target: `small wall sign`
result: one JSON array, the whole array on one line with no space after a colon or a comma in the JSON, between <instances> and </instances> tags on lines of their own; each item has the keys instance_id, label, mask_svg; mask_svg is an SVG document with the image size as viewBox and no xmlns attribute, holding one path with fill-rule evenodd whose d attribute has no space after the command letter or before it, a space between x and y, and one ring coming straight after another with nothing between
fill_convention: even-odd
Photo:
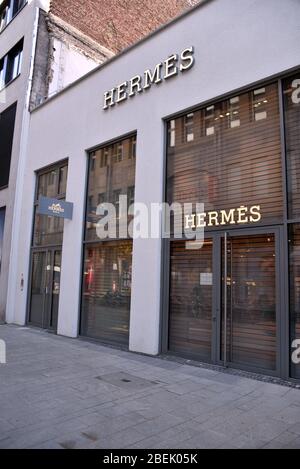
<instances>
[{"instance_id":1,"label":"small wall sign","mask_svg":"<svg viewBox=\"0 0 300 469\"><path fill-rule=\"evenodd\" d=\"M48 198L40 195L37 211L38 214L42 215L46 215L51 217L55 217L72 220L73 214L73 203L71 203L61 200Z\"/></svg>"},{"instance_id":2,"label":"small wall sign","mask_svg":"<svg viewBox=\"0 0 300 469\"><path fill-rule=\"evenodd\" d=\"M136 75L129 80L124 82L108 91L104 93L104 102L103 109L105 110L130 98L146 90L151 88L152 85L157 85L171 78L192 68L195 62L194 53L194 47L192 46L185 49L179 54L172 54L165 60L161 62L151 69L148 69L140 75Z\"/></svg>"}]
</instances>

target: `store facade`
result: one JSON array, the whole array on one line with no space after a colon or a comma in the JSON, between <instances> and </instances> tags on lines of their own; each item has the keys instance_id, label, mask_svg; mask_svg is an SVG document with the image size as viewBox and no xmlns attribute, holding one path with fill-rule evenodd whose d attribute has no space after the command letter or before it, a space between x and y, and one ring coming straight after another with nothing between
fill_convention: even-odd
<instances>
[{"instance_id":1,"label":"store facade","mask_svg":"<svg viewBox=\"0 0 300 469\"><path fill-rule=\"evenodd\" d=\"M297 213L297 201L299 197L297 178L299 143L300 108L298 101L300 77L299 73L284 79L280 79L213 103L168 121L168 134L166 194L168 203L196 203L202 199L206 211L187 218L189 226L203 226L205 230L205 242L202 249L193 250L193 242L172 238L166 245L168 266L165 280L168 315L165 325L165 351L211 363L267 373L281 376L286 368L286 358L291 345L297 338L299 323L297 275ZM297 367L291 363L291 376L297 377ZM290 267L289 291L286 291L286 281L289 277L288 262ZM289 296L291 300L289 317L286 300Z\"/></svg>"},{"instance_id":2,"label":"store facade","mask_svg":"<svg viewBox=\"0 0 300 469\"><path fill-rule=\"evenodd\" d=\"M238 6L231 0L214 0L206 2L98 69L32 112L28 146L26 178L21 188L24 208L15 219L23 231L12 253L8 322L37 325L70 337L82 336L126 347L133 351L154 355L168 353L205 362L286 378L300 378L299 350L300 343L299 251L300 243L300 139L300 76L299 29L296 20L300 7L291 1L284 8L279 1L246 1ZM170 238L150 236L132 239L126 230L120 230L122 224L120 196L126 196L130 206L134 202L149 208L154 203L205 205L181 220L190 229L203 228L205 239L202 247L172 231ZM40 196L71 202L74 206L73 219L63 220L36 214ZM99 206L111 202L115 208L116 233L108 239L99 239L97 228L100 217ZM207 42L222 10L219 31L232 31L231 35L216 34ZM133 217L128 215L124 222L127 228Z\"/></svg>"}]
</instances>

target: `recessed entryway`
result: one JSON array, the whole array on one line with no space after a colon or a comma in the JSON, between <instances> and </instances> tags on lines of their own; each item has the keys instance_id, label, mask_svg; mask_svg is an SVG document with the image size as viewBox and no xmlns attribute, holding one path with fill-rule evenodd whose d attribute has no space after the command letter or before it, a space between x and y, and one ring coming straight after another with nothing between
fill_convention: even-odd
<instances>
[{"instance_id":1,"label":"recessed entryway","mask_svg":"<svg viewBox=\"0 0 300 469\"><path fill-rule=\"evenodd\" d=\"M280 373L279 349L280 331L280 277L280 231L277 227L266 230L261 229L251 230L233 230L229 232L208 234L203 247L197 250L191 249L191 243L186 241L171 242L170 254L170 289L168 351L190 357L205 362L277 375Z\"/></svg>"}]
</instances>

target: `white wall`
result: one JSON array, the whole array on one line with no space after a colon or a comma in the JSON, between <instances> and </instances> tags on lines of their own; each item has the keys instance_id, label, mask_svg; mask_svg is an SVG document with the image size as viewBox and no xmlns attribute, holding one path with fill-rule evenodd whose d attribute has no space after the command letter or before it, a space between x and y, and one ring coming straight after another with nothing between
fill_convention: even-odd
<instances>
[{"instance_id":1,"label":"white wall","mask_svg":"<svg viewBox=\"0 0 300 469\"><path fill-rule=\"evenodd\" d=\"M16 102L18 103L15 124L9 183L9 187L4 190L0 190L0 207L6 207L5 228L4 233L2 266L0 278L0 320L4 319L7 297L10 256L14 207L17 175L19 168L19 159L20 147L22 144L22 130L26 124L25 122L29 117L26 107L26 96L28 88L30 84L28 79L31 65L35 34L34 27L37 17L38 8L48 8L49 4L49 0L29 0L28 4L19 13L7 26L0 34L0 59L4 56L24 37L22 68L20 76L0 92L0 113Z\"/></svg>"},{"instance_id":2,"label":"white wall","mask_svg":"<svg viewBox=\"0 0 300 469\"><path fill-rule=\"evenodd\" d=\"M82 76L94 69L98 64L98 63L77 50L72 46L65 43L58 39L54 38L52 41L53 53L53 57L51 61L51 65L52 78L49 84L49 90L48 97L52 96Z\"/></svg>"},{"instance_id":3,"label":"white wall","mask_svg":"<svg viewBox=\"0 0 300 469\"><path fill-rule=\"evenodd\" d=\"M62 268L59 322L58 332L71 337L77 336L83 214L85 191L86 149L135 130L138 136L137 153L136 201L148 203L163 200L163 117L214 98L231 91L299 65L300 61L300 3L296 0L215 0L200 8L147 40L50 101L32 114L25 177L26 182L22 194L22 211L19 225L23 233L14 249L11 261L16 267L16 280L24 272L27 285L32 212L32 205L35 181L33 171L69 156L69 171L67 200L74 202L74 219L65 225ZM159 350L159 308L161 287L160 268L161 242L157 240L136 240L134 246L130 349L155 355ZM102 108L102 96L103 92L154 65L170 55L192 45L195 47L196 62L193 69L105 112ZM12 277L9 292L9 317L12 322L25 323L26 295L20 293Z\"/></svg>"}]
</instances>

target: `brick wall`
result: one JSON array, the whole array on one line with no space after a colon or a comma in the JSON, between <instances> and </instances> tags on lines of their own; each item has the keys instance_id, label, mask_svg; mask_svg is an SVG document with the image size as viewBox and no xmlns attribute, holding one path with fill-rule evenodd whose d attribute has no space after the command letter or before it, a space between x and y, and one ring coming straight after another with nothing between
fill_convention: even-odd
<instances>
[{"instance_id":1,"label":"brick wall","mask_svg":"<svg viewBox=\"0 0 300 469\"><path fill-rule=\"evenodd\" d=\"M117 52L137 41L158 27L181 13L193 4L198 2L194 0L83 0L51 0L50 12L70 24L102 45L115 52Z\"/></svg>"}]
</instances>

